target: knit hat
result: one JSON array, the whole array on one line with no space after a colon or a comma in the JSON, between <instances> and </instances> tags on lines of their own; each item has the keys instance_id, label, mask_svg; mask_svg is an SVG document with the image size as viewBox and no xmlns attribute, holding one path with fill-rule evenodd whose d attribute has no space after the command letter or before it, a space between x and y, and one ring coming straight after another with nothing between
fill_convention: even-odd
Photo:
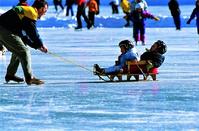
<instances>
[{"instance_id":1,"label":"knit hat","mask_svg":"<svg viewBox=\"0 0 199 131\"><path fill-rule=\"evenodd\" d=\"M144 5L141 1L139 4L138 2L135 6L135 9L142 9L143 11L144 7Z\"/></svg>"}]
</instances>

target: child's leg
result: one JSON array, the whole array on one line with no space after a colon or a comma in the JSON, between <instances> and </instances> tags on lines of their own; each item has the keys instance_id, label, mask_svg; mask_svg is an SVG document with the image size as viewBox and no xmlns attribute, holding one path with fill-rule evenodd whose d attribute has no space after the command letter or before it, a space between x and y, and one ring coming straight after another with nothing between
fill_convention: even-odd
<instances>
[{"instance_id":1,"label":"child's leg","mask_svg":"<svg viewBox=\"0 0 199 131\"><path fill-rule=\"evenodd\" d=\"M121 68L121 66L111 66L107 68L104 68L106 74L107 73L112 73L119 72Z\"/></svg>"},{"instance_id":2,"label":"child's leg","mask_svg":"<svg viewBox=\"0 0 199 131\"><path fill-rule=\"evenodd\" d=\"M140 34L140 37L143 45L145 45L145 35L144 34Z\"/></svg>"},{"instance_id":3,"label":"child's leg","mask_svg":"<svg viewBox=\"0 0 199 131\"><path fill-rule=\"evenodd\" d=\"M145 45L145 27L143 26L141 26L140 33L140 37L143 45Z\"/></svg>"},{"instance_id":4,"label":"child's leg","mask_svg":"<svg viewBox=\"0 0 199 131\"><path fill-rule=\"evenodd\" d=\"M139 30L136 25L135 27L134 25L133 30L133 36L134 40L136 43L136 45L139 39L138 32L139 34Z\"/></svg>"}]
</instances>

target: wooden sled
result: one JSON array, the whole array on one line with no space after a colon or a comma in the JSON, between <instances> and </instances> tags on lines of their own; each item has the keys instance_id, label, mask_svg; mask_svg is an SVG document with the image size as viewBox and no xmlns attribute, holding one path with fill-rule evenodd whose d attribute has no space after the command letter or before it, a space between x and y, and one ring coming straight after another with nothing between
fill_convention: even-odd
<instances>
[{"instance_id":1,"label":"wooden sled","mask_svg":"<svg viewBox=\"0 0 199 131\"><path fill-rule=\"evenodd\" d=\"M157 78L158 70L158 68L152 68L148 71L146 67L148 66L146 65L150 63L147 61L128 61L126 62L127 66L126 68L123 68L123 71L114 73L107 74L103 73L103 74L96 73L96 71L93 71L95 76L96 74L99 78L100 79L107 82L110 81L110 82L117 81L115 82L120 81L118 82L127 81L139 81L140 79L140 75L142 76L144 77L142 77L144 81L147 80L147 79L150 75L153 81L154 79L154 82ZM123 79L124 76L126 76L126 79ZM131 79L133 75L134 79L135 80ZM115 80L113 79L117 78L117 80Z\"/></svg>"}]
</instances>

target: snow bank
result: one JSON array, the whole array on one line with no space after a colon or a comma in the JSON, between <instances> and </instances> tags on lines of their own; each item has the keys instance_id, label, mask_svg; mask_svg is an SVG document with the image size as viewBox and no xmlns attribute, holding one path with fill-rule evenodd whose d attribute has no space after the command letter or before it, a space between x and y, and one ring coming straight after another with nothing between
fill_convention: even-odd
<instances>
[{"instance_id":1,"label":"snow bank","mask_svg":"<svg viewBox=\"0 0 199 131\"><path fill-rule=\"evenodd\" d=\"M76 21L75 17L73 17L70 19L60 19L56 17L49 17L51 18L46 18L42 20L38 21L37 25L39 26L37 27L63 27L68 28L76 26ZM115 17L111 16L97 16L95 20L95 23L96 27L113 28L120 28L124 26L125 22L125 21L122 16ZM160 19L160 21L156 21L149 19L146 20L146 27L174 27L173 20L174 19L170 16L158 16ZM194 19L190 25L185 24L188 19L188 17L187 16L183 16L181 19L182 25L184 27L195 27L195 21ZM83 24L85 27L85 23L83 20Z\"/></svg>"},{"instance_id":2,"label":"snow bank","mask_svg":"<svg viewBox=\"0 0 199 131\"><path fill-rule=\"evenodd\" d=\"M53 6L50 6L48 11L46 15L40 20L37 22L37 26L40 27L49 28L53 27L58 28L62 27L65 28L74 28L76 25L76 18L75 16L71 17L66 17L65 15L65 11L57 13L58 14L55 13L54 8ZM109 6L102 6L101 9L100 15L97 15L95 21L95 25L96 27L109 28L123 28L126 23L127 22L123 19L124 15L120 8L120 14L113 15L111 14L111 10ZM150 6L149 9L151 13L160 18L160 21L156 21L149 19L146 20L146 27L152 28L155 27L164 27L162 28L170 27L174 27L173 19L171 16L167 6ZM181 8L182 16L181 14L181 19L182 27L195 27L197 21L193 20L190 25L187 25L186 22L188 19L194 7L195 6L182 6ZM4 7L0 9L0 13L2 13L11 8L9 7ZM85 22L82 20L84 28L86 26ZM74 11L76 12L76 7L74 7Z\"/></svg>"}]
</instances>

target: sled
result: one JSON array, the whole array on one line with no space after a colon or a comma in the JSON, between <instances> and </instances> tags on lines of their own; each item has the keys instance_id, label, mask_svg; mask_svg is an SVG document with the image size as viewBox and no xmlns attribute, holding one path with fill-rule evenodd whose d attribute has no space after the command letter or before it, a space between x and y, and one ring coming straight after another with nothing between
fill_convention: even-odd
<instances>
[{"instance_id":1,"label":"sled","mask_svg":"<svg viewBox=\"0 0 199 131\"><path fill-rule=\"evenodd\" d=\"M143 60L141 61L127 61L126 63L127 67L125 68L123 68L123 70L119 72L107 74L105 73L97 73L95 69L95 67L93 71L94 75L97 75L99 78L100 79L107 82L116 82L133 81L140 81L140 74L145 82L148 78L150 75L152 79L154 82L157 78L158 70L158 68L152 68L149 70L147 70L147 66L149 63L149 61L145 61ZM132 80L132 75L135 78L133 79ZM124 78L125 75L126 77L126 79L122 79ZM116 78L117 76L117 80L113 80Z\"/></svg>"}]
</instances>

